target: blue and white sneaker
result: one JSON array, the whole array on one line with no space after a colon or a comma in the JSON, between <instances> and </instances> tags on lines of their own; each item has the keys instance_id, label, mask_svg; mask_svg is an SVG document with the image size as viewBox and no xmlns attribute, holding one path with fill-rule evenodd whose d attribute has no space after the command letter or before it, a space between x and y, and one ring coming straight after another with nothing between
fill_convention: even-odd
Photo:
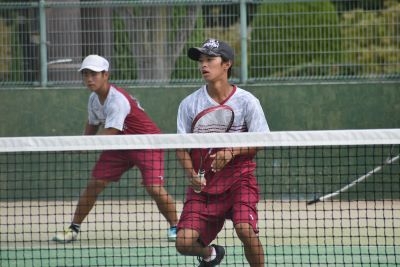
<instances>
[{"instance_id":1,"label":"blue and white sneaker","mask_svg":"<svg viewBox=\"0 0 400 267\"><path fill-rule=\"evenodd\" d=\"M177 227L175 226L173 226L169 228L168 231L168 240L172 242L175 242L176 241L177 233Z\"/></svg>"}]
</instances>

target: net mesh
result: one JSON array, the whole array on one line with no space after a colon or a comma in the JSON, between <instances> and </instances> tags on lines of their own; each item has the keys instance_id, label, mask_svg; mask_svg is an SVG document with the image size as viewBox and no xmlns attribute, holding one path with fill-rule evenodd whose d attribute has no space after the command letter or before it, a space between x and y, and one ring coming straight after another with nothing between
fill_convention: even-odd
<instances>
[{"instance_id":1,"label":"net mesh","mask_svg":"<svg viewBox=\"0 0 400 267\"><path fill-rule=\"evenodd\" d=\"M174 153L178 148L261 147L255 159L257 163L256 173L261 193L261 198L258 207L260 238L264 248L266 266L329 266L333 265L354 266L394 266L400 264L400 165L398 160L400 139L400 130L394 129L372 130L254 133L230 134L201 134L179 135L175 134L130 136L79 136L0 138L0 250L1 266L197 266L197 258L190 256L183 256L178 253L173 242L167 240L168 224L141 184L141 174L135 167L124 174L118 183L112 183L99 197L95 206L83 223L77 241L65 244L52 241L52 237L70 224L79 196L86 185L92 169L101 151L124 149L149 149L160 148L165 150L165 187L177 202L178 213L182 212L182 207L188 182ZM231 221L227 220L214 243L224 246L227 254L220 266L248 266L241 243L236 234Z\"/></svg>"}]
</instances>

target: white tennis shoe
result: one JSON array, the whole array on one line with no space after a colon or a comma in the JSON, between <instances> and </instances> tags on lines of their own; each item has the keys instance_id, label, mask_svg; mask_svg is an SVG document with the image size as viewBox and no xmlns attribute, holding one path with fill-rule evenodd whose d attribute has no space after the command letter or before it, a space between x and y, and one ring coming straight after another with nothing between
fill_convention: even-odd
<instances>
[{"instance_id":1,"label":"white tennis shoe","mask_svg":"<svg viewBox=\"0 0 400 267\"><path fill-rule=\"evenodd\" d=\"M62 243L68 243L77 240L78 234L78 233L74 231L70 228L67 228L63 233L59 233L55 236L53 237L53 241L59 242Z\"/></svg>"},{"instance_id":2,"label":"white tennis shoe","mask_svg":"<svg viewBox=\"0 0 400 267\"><path fill-rule=\"evenodd\" d=\"M55 236L54 236L52 240L57 242L64 243L68 243L77 240L78 235L79 234L71 229L71 228L67 228L64 232L60 233L59 233ZM168 240L171 241L175 241L176 239L176 230L177 232L176 226L169 228L168 231Z\"/></svg>"}]
</instances>

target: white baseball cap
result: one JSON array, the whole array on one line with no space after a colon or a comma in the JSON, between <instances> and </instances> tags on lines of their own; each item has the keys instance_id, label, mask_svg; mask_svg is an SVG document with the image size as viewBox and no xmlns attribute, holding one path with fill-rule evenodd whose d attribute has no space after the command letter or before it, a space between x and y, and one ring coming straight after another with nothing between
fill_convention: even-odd
<instances>
[{"instance_id":1,"label":"white baseball cap","mask_svg":"<svg viewBox=\"0 0 400 267\"><path fill-rule=\"evenodd\" d=\"M96 55L88 55L83 61L79 70L78 69L79 72L85 69L88 69L96 72L107 71L109 70L109 62L104 58L100 56Z\"/></svg>"}]
</instances>

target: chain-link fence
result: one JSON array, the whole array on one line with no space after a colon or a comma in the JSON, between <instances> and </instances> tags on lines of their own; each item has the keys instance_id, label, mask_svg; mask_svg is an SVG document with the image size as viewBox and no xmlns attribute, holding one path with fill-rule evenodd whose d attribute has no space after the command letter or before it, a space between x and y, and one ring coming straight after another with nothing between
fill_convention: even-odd
<instances>
[{"instance_id":1,"label":"chain-link fence","mask_svg":"<svg viewBox=\"0 0 400 267\"><path fill-rule=\"evenodd\" d=\"M75 86L81 84L81 78L77 70L82 59L89 54L101 54L111 61L112 80L127 85L158 85L190 83L201 79L195 62L188 60L186 52L189 47L198 46L209 37L225 40L234 47L236 55L232 80L239 83L267 83L271 81L335 81L342 80L400 79L400 0L279 0L193 1L176 0L162 1L64 1L58 0L42 1L0 1L0 84L2 88L27 87Z\"/></svg>"}]
</instances>

